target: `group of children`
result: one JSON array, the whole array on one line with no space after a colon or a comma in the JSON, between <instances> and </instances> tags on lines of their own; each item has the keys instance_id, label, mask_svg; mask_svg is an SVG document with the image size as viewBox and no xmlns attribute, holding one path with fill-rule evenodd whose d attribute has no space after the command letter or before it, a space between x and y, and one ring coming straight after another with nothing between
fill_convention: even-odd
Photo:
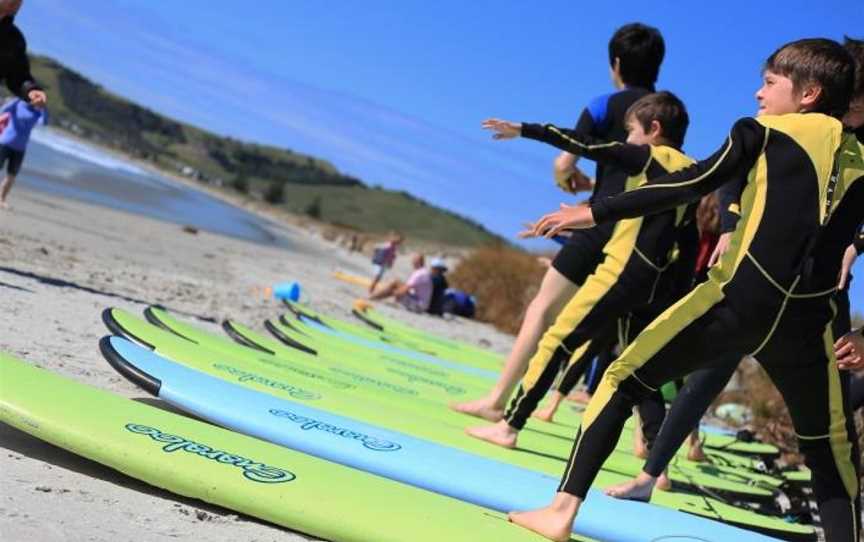
<instances>
[{"instance_id":1,"label":"group of children","mask_svg":"<svg viewBox=\"0 0 864 542\"><path fill-rule=\"evenodd\" d=\"M554 540L567 540L580 506L599 469L614 448L633 407L638 406L650 455L642 473L633 481L606 490L609 495L647 501L671 458L729 379L743 356L752 356L762 364L786 401L808 467L827 541L856 541L860 535L859 453L852 414L854 399L849 372L864 367L864 341L860 330L850 332L848 277L852 262L864 246L860 230L864 219L864 42L847 38L845 46L828 39L804 39L781 46L765 63L756 117L738 120L720 150L698 163L681 152L689 120L685 106L674 94L653 90L665 51L659 31L637 23L620 28L609 43L609 61L616 92L590 102L574 129L490 119L482 124L497 139L525 137L556 146L564 152L556 161L556 182L571 191L590 188L593 194L586 205L566 206L541 218L524 235L552 237L568 229L573 233L557 255L528 311L498 382L486 397L452 408L496 423L466 430L471 435L500 446L515 447L519 432L554 382L560 381L551 411L541 413L547 419L592 358L614 347L620 352L607 368L587 407L557 494L548 508L510 514L511 521ZM700 200L714 194L719 203L720 237L699 231ZM667 419L660 386L690 374ZM592 186L574 166L581 155L598 163L596 179ZM710 202L705 200L700 213L710 212Z\"/></svg>"}]
</instances>

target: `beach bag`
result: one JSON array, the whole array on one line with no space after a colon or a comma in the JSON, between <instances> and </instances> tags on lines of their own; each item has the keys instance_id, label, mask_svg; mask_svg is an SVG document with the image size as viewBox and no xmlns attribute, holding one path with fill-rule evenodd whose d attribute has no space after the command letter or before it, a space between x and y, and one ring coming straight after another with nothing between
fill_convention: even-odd
<instances>
[{"instance_id":1,"label":"beach bag","mask_svg":"<svg viewBox=\"0 0 864 542\"><path fill-rule=\"evenodd\" d=\"M445 292L444 296L443 309L444 312L468 318L474 318L476 307L476 301L474 297L463 291L449 287Z\"/></svg>"}]
</instances>

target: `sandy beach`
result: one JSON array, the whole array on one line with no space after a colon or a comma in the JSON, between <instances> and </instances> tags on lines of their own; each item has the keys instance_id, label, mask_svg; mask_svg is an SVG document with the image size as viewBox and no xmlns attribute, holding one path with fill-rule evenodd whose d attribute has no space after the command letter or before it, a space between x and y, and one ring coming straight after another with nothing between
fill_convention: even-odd
<instances>
[{"instance_id":1,"label":"sandy beach","mask_svg":"<svg viewBox=\"0 0 864 542\"><path fill-rule=\"evenodd\" d=\"M115 372L98 353L97 340L108 333L99 316L104 308L115 306L139 313L149 304L161 304L193 323L217 331L219 322L229 316L263 331L262 321L285 312L280 302L264 296L262 289L276 283L299 279L305 300L320 311L348 320L351 302L363 293L361 288L336 281L330 273L337 269L368 276L370 267L367 256L349 252L311 232L292 226L274 225L275 233L289 239L290 248L277 248L202 231L188 234L181 226L18 187L9 199L14 209L0 213L0 350L39 366L118 395L155 401ZM87 541L200 539L218 541L315 540L190 498L175 496L33 438L0 423L0 539L7 541ZM413 315L382 304L381 311L423 326L432 332L505 351L512 339L484 324ZM407 276L408 257L402 256L391 276Z\"/></svg>"}]
</instances>

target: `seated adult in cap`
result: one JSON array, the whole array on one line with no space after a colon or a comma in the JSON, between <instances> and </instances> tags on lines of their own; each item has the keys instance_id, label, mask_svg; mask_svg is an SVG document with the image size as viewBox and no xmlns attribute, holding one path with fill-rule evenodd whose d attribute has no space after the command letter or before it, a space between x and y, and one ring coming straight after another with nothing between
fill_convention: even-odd
<instances>
[{"instance_id":1,"label":"seated adult in cap","mask_svg":"<svg viewBox=\"0 0 864 542\"><path fill-rule=\"evenodd\" d=\"M430 275L432 286L432 290L431 297L427 312L434 315L442 316L444 312L443 310L445 297L445 292L449 286L445 274L448 269L446 263L440 258L434 258L430 263Z\"/></svg>"}]
</instances>

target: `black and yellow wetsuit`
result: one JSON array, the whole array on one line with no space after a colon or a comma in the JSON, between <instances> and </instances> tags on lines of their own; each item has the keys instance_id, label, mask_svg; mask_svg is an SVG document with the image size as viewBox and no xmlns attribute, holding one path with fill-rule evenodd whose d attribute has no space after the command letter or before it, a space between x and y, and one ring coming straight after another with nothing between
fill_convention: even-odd
<instances>
[{"instance_id":1,"label":"black and yellow wetsuit","mask_svg":"<svg viewBox=\"0 0 864 542\"><path fill-rule=\"evenodd\" d=\"M623 142L627 136L625 121L626 112L633 103L654 90L638 87L629 87L614 93L602 95L591 100L581 113L573 132L579 136L595 138L599 140ZM610 239L614 225L606 224L572 233L552 261L552 267L575 285L581 285L603 259L603 248ZM618 194L624 190L628 175L614 164L598 164L595 173L595 184L590 200Z\"/></svg>"},{"instance_id":2,"label":"black and yellow wetsuit","mask_svg":"<svg viewBox=\"0 0 864 542\"><path fill-rule=\"evenodd\" d=\"M668 294L660 288L664 272L669 266L678 231L694 222L695 205L683 205L648 217L623 220L615 224L612 236L603 249L604 259L561 312L553 325L541 340L518 390L505 416L506 423L519 431L552 385L563 361L571 358L581 348L589 350L588 341L609 335L611 324L639 308L646 307ZM633 145L616 142L600 141L549 125L523 124L521 136L538 140L603 163L614 164L629 175L626 190L632 190L650 179L681 169L694 162L677 149L666 146Z\"/></svg>"},{"instance_id":3,"label":"black and yellow wetsuit","mask_svg":"<svg viewBox=\"0 0 864 542\"><path fill-rule=\"evenodd\" d=\"M652 322L608 369L583 418L582 424L559 490L584 498L601 465L614 448L632 405L664 383L730 355L754 355L762 364L787 402L806 462L813 474L813 486L828 541L856 541L860 511L855 429L843 398L849 375L839 373L834 356L831 323L834 313L832 300L843 251L851 242L864 217L864 149L851 134L845 134L838 120L816 113L747 118L736 122L725 145L707 160L629 192L594 202L591 210L598 223L646 215L698 199L726 181L744 175L747 180L741 199L741 218L733 234L730 248L704 282Z\"/></svg>"}]
</instances>

